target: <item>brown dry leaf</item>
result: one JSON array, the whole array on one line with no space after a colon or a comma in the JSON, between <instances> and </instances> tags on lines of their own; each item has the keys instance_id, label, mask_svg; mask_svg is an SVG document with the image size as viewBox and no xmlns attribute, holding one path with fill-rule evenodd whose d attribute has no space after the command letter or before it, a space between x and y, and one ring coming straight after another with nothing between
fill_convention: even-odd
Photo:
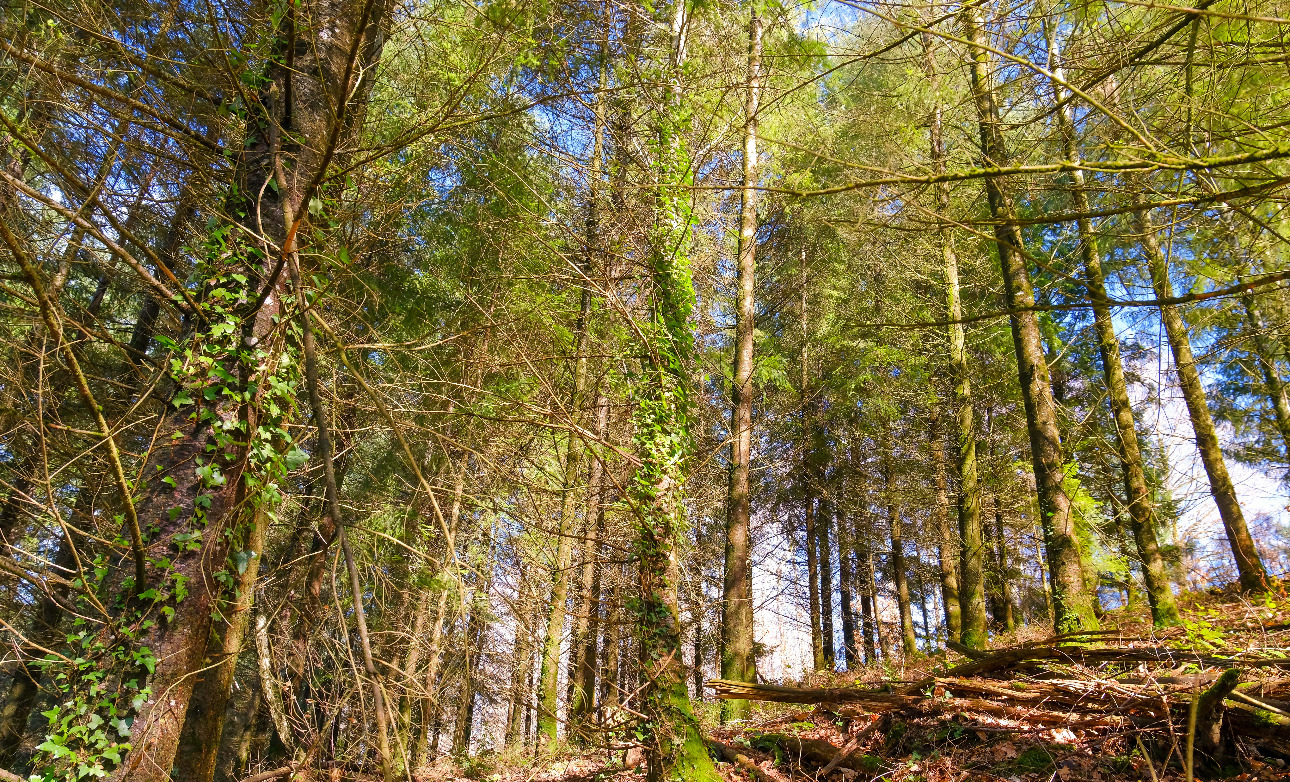
<instances>
[{"instance_id":1,"label":"brown dry leaf","mask_svg":"<svg viewBox=\"0 0 1290 782\"><path fill-rule=\"evenodd\" d=\"M994 746L993 751L994 758L996 762L1014 759L1019 756L1019 752L1016 746L1010 741L1006 741Z\"/></svg>"}]
</instances>

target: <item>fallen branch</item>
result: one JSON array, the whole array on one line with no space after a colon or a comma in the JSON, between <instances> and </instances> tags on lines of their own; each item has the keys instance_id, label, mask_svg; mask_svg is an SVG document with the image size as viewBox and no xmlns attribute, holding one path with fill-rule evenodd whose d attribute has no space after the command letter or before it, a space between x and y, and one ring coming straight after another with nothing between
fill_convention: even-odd
<instances>
[{"instance_id":1,"label":"fallen branch","mask_svg":"<svg viewBox=\"0 0 1290 782\"><path fill-rule=\"evenodd\" d=\"M773 764L769 764L769 767L763 767L750 757L740 752L738 748L733 745L710 739L709 743L718 749L723 757L746 771L755 779L759 779L765 782L788 782L787 778L774 769Z\"/></svg>"}]
</instances>

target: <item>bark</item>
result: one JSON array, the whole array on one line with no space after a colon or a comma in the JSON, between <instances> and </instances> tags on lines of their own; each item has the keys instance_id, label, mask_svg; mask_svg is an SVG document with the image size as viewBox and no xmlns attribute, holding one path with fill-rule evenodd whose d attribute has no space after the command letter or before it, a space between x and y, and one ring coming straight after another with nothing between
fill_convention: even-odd
<instances>
[{"instance_id":1,"label":"bark","mask_svg":"<svg viewBox=\"0 0 1290 782\"><path fill-rule=\"evenodd\" d=\"M455 755L468 756L473 729L476 688L476 679L490 625L486 620L490 579L485 575L475 599L467 625L465 638L464 667L453 738L452 750Z\"/></svg>"},{"instance_id":2,"label":"bark","mask_svg":"<svg viewBox=\"0 0 1290 782\"><path fill-rule=\"evenodd\" d=\"M1070 500L1062 486L1066 475L1057 414L1035 304L1028 266L1012 200L1001 178L991 177L984 182L992 219L996 221L994 237L1003 276L1006 306L1013 312L1010 319L1035 476L1040 500L1041 521L1053 584L1054 624L1057 633L1097 628L1092 602L1083 581L1080 551ZM989 60L975 6L966 7L961 13L967 40L972 44L971 81L979 123L985 165L1005 167L1010 163L1000 126L998 105L987 71Z\"/></svg>"},{"instance_id":3,"label":"bark","mask_svg":"<svg viewBox=\"0 0 1290 782\"><path fill-rule=\"evenodd\" d=\"M212 611L218 598L216 573L227 560L227 530L233 510L247 499L243 477L247 446L236 443L227 448L216 442L214 423L241 426L240 432L255 432L259 424L260 368L245 365L230 355L221 359L237 390L255 388L255 393L241 405L225 399L206 407L206 416L188 420L202 402L185 405L168 415L158 428L159 442L141 473L151 480L137 507L140 520L154 530L147 545L151 563L170 557L170 567L163 570L150 564L144 578L159 585L174 575L184 576L189 594L173 604L174 614L169 621L160 621L135 642L152 650L159 662L147 683L154 695L141 709L132 726L131 749L111 777L118 782L159 782L167 778L178 748L181 730L210 633ZM285 193L266 188L279 152L264 130L283 126L312 143L288 151L297 178L316 188L337 148L353 133L370 85L367 75L379 56L386 5L380 2L365 7L368 14L360 19L351 6L330 0L307 10L297 27L312 36L291 70L276 60L270 71L271 89L265 89L257 102L274 113L252 118L248 137L236 164L239 200L231 211L262 216L256 234L270 237L275 245L259 260L248 254L242 272L265 294L240 324L242 343L266 352L265 367L275 366L282 336L274 328L282 296L281 266L273 265L290 251L291 232L281 235L288 199L314 193ZM203 534L199 550L174 550L175 535L195 531ZM224 483L209 487L197 470L213 466L223 475ZM294 96L286 112L279 104L282 95ZM198 465L208 457L208 445L217 453L209 464ZM208 498L209 508L197 505L198 496ZM285 48L280 42L268 48L278 53ZM172 518L173 507L184 511Z\"/></svg>"},{"instance_id":4,"label":"bark","mask_svg":"<svg viewBox=\"0 0 1290 782\"><path fill-rule=\"evenodd\" d=\"M995 554L999 583L1000 614L995 618L1006 632L1012 632L1017 628L1015 589L1014 579L1015 573L1010 564L1009 553L1001 503L997 493L994 499L995 507Z\"/></svg>"},{"instance_id":5,"label":"bark","mask_svg":"<svg viewBox=\"0 0 1290 782\"><path fill-rule=\"evenodd\" d=\"M1158 626L1173 626L1181 622L1156 534L1157 524L1146 477L1118 341L1109 307L1100 253L1090 219L1081 217L1076 222L1085 277L1093 312L1099 353L1115 428L1117 453L1122 471L1130 526L1141 562L1154 624ZM1066 91L1056 79L1053 83L1054 97L1059 107L1057 117L1067 159L1078 165L1080 159ZM1077 167L1071 174L1072 210L1086 215L1091 209L1083 171ZM1054 32L1046 28L1049 38L1050 62L1058 79L1063 78Z\"/></svg>"},{"instance_id":6,"label":"bark","mask_svg":"<svg viewBox=\"0 0 1290 782\"><path fill-rule=\"evenodd\" d=\"M960 580L955 601L946 600L947 620L952 637L970 648L983 649L988 641L985 598L984 553L971 379L968 363L960 289L958 263L951 224L940 225L938 233L945 279L949 376L953 387L953 397L956 414L956 462L959 481L958 514ZM943 174L946 169L946 154L943 135L943 107L938 101L933 108L930 130L931 152L935 174ZM924 33L925 68L935 93L940 82L933 51L933 36ZM936 200L939 213L947 215L950 205L950 191L948 181L936 186ZM952 605L960 615L955 620L948 615Z\"/></svg>"},{"instance_id":7,"label":"bark","mask_svg":"<svg viewBox=\"0 0 1290 782\"><path fill-rule=\"evenodd\" d=\"M416 747L413 754L415 765L424 765L429 759L428 741L432 738L437 747L438 735L438 723L441 705L438 695L441 662L443 657L443 639L445 622L447 618L449 590L440 590L430 640L430 657L427 663L421 699L421 729L418 735ZM448 517L449 538L455 542L462 511L466 468L464 461L456 473L453 498ZM446 552L445 561L452 553Z\"/></svg>"},{"instance_id":8,"label":"bark","mask_svg":"<svg viewBox=\"0 0 1290 782\"><path fill-rule=\"evenodd\" d=\"M821 500L818 507L816 523L818 557L820 569L820 606L822 651L825 670L834 670L836 659L833 617L833 582L832 545L830 539L830 530L832 523L832 514L831 503Z\"/></svg>"},{"instance_id":9,"label":"bark","mask_svg":"<svg viewBox=\"0 0 1290 782\"><path fill-rule=\"evenodd\" d=\"M869 549L867 553L868 560L867 575L869 592L873 608L875 634L883 659L888 660L892 658L892 650L888 636L885 631L879 600L879 592L877 582L877 571L874 561L873 549Z\"/></svg>"},{"instance_id":10,"label":"bark","mask_svg":"<svg viewBox=\"0 0 1290 782\"><path fill-rule=\"evenodd\" d=\"M892 575L896 594L900 623L902 646L905 656L911 658L919 655L912 616L911 600L906 569L901 513L896 498L896 487L892 462L890 435L888 430L884 437L883 470L886 487L887 513L890 526Z\"/></svg>"},{"instance_id":11,"label":"bark","mask_svg":"<svg viewBox=\"0 0 1290 782\"><path fill-rule=\"evenodd\" d=\"M819 671L824 670L825 664L821 623L819 572L816 526L817 522L815 502L808 489L805 501L804 535L807 555L809 615L814 670Z\"/></svg>"},{"instance_id":12,"label":"bark","mask_svg":"<svg viewBox=\"0 0 1290 782\"><path fill-rule=\"evenodd\" d=\"M857 644L853 596L854 572L853 559L854 547L844 513L839 509L837 513L837 535L839 554L839 578L843 640L843 647L847 670L854 671L861 665Z\"/></svg>"},{"instance_id":13,"label":"bark","mask_svg":"<svg viewBox=\"0 0 1290 782\"><path fill-rule=\"evenodd\" d=\"M583 443L578 435L570 432L565 460L556 556L553 564L552 587L541 664L539 692L541 706L538 716L539 737L544 749L553 750L558 737L558 684L560 653L564 634L572 553L572 537L575 493L574 487L580 475L583 450ZM581 306L575 332L576 341L571 394L569 408L578 411L584 400L587 374L591 290L589 282L582 287ZM584 267L584 273L590 278L590 267Z\"/></svg>"},{"instance_id":14,"label":"bark","mask_svg":"<svg viewBox=\"0 0 1290 782\"><path fill-rule=\"evenodd\" d=\"M230 563L238 573L235 595L220 608L224 626L212 639L211 650L215 659L207 662L208 667L199 674L181 735L173 776L178 779L208 782L214 779L225 718L237 661L242 651L255 598L255 587L267 532L268 512L256 507L244 523L241 554L246 558Z\"/></svg>"},{"instance_id":15,"label":"bark","mask_svg":"<svg viewBox=\"0 0 1290 782\"><path fill-rule=\"evenodd\" d=\"M1159 307L1172 354L1180 388L1189 413L1199 453L1208 478L1212 496L1219 511L1237 567L1241 589L1250 593L1267 590L1268 577L1249 531L1223 456L1201 379L1191 350L1190 339L1180 310L1174 304ZM1140 235L1155 295L1159 299L1172 298L1173 291L1167 262L1160 247L1140 191L1135 189L1135 205L1139 208L1134 213L1135 228Z\"/></svg>"},{"instance_id":16,"label":"bark","mask_svg":"<svg viewBox=\"0 0 1290 782\"><path fill-rule=\"evenodd\" d=\"M308 397L317 433L318 450L324 471L327 512L334 526L349 576L355 622L358 632L363 661L364 672L372 687L373 708L377 729L377 745L384 782L393 782L394 766L389 743L388 713L380 677L374 662L363 601L364 593L352 548L342 518L328 421L321 397L313 333L305 293L301 284L301 274L295 259L291 258L289 262L299 307Z\"/></svg>"},{"instance_id":17,"label":"bark","mask_svg":"<svg viewBox=\"0 0 1290 782\"><path fill-rule=\"evenodd\" d=\"M761 86L761 47L762 23L754 5L750 10L748 63L745 90L745 117L739 241L737 252L737 289L731 423L732 449L729 485L721 628L721 675L723 679L752 682L756 680L753 615L750 475L755 327L755 270L756 236L758 228L756 187L759 176L757 142L758 114ZM724 722L746 718L751 707L746 701L730 700L722 703L721 717Z\"/></svg>"},{"instance_id":18,"label":"bark","mask_svg":"<svg viewBox=\"0 0 1290 782\"><path fill-rule=\"evenodd\" d=\"M642 685L639 703L645 718L641 727L649 782L678 779L712 782L722 779L709 756L700 726L692 710L684 676L677 591L679 579L678 546L685 523L684 484L693 450L689 420L691 394L689 373L694 353L694 338L690 322L695 303L689 259L692 169L685 146L687 116L682 107L682 78L689 21L689 4L678 1L670 10L670 61L661 71L665 86L657 114L657 175L655 223L650 236L649 270L653 287L651 301L653 317L646 339L647 358L635 413L634 444L642 458L631 483L636 520L636 543L639 597L636 626Z\"/></svg>"},{"instance_id":19,"label":"bark","mask_svg":"<svg viewBox=\"0 0 1290 782\"><path fill-rule=\"evenodd\" d=\"M517 618L516 637L512 653L511 698L507 725L506 742L507 746L522 743L526 740L526 732L524 728L524 717L529 697L526 684L531 675L533 647L531 633Z\"/></svg>"},{"instance_id":20,"label":"bark","mask_svg":"<svg viewBox=\"0 0 1290 782\"><path fill-rule=\"evenodd\" d=\"M603 460L597 456L591 461L590 488L583 537L581 587L581 605L577 615L572 644L576 664L570 670L569 720L571 733L580 740L585 740L586 734L581 729L594 704L596 678L597 640L599 628L601 565L600 539L605 530L604 497L606 490ZM607 433L609 404L608 398L601 394L597 399L597 421L595 431L596 439L603 440Z\"/></svg>"},{"instance_id":21,"label":"bark","mask_svg":"<svg viewBox=\"0 0 1290 782\"><path fill-rule=\"evenodd\" d=\"M955 538L950 529L948 509L949 505L947 468L943 444L939 426L941 412L939 407L933 407L930 420L929 435L936 493L936 503L933 511L938 544L938 559L942 602L944 609L948 639L956 643L961 643L962 633L961 613Z\"/></svg>"}]
</instances>

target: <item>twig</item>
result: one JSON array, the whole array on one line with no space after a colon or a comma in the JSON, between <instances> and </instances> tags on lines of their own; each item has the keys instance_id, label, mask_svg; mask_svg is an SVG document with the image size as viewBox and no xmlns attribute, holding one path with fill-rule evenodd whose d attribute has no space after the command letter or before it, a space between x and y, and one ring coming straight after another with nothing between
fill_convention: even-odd
<instances>
[{"instance_id":1,"label":"twig","mask_svg":"<svg viewBox=\"0 0 1290 782\"><path fill-rule=\"evenodd\" d=\"M1184 754L1185 776L1186 782L1194 782L1194 746L1198 708L1200 699L1199 682L1198 678L1189 709Z\"/></svg>"},{"instance_id":2,"label":"twig","mask_svg":"<svg viewBox=\"0 0 1290 782\"><path fill-rule=\"evenodd\" d=\"M1142 753L1148 768L1152 782L1159 782L1153 763L1147 750L1141 738L1141 733L1135 733L1134 737L1138 747Z\"/></svg>"}]
</instances>

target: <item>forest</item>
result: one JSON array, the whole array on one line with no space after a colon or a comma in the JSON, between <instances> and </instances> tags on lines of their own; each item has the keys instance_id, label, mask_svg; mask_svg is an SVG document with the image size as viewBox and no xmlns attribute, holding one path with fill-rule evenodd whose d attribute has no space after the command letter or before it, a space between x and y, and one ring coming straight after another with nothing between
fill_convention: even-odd
<instances>
[{"instance_id":1,"label":"forest","mask_svg":"<svg viewBox=\"0 0 1290 782\"><path fill-rule=\"evenodd\" d=\"M1290 1L1243 0L4 0L0 16L0 780L137 782L667 780L899 782L1275 779L1290 761L1290 213Z\"/></svg>"}]
</instances>

